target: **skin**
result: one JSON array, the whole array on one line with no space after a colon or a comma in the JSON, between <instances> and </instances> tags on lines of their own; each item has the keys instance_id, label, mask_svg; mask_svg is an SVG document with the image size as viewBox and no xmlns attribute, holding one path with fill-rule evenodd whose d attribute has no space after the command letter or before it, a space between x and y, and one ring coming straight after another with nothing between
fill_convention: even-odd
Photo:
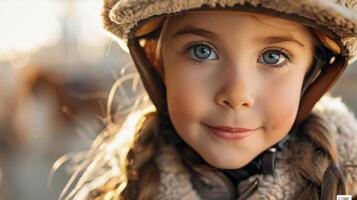
<instances>
[{"instance_id":1,"label":"skin","mask_svg":"<svg viewBox=\"0 0 357 200\"><path fill-rule=\"evenodd\" d=\"M196 11L177 16L168 25L162 53L164 72L163 77L167 92L168 111L174 127L182 139L188 144L209 163L215 167L225 169L233 169L240 168L246 165L262 152L278 142L289 132L295 120L298 108L303 79L313 60L313 45L312 38L306 27L294 22L262 15L241 12L223 11ZM221 126L240 127L254 129L250 135L240 140L230 140L219 138L206 126ZM291 36L299 43L290 41L266 43L262 40L271 36ZM194 34L190 31L177 35L189 26L206 30L215 34ZM285 52L289 54L290 58L284 55Z\"/></svg>"}]
</instances>

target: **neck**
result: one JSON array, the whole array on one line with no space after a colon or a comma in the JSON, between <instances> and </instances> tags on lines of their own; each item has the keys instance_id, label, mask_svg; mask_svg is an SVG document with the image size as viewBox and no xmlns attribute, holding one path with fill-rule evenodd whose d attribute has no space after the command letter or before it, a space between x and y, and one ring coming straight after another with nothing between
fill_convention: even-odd
<instances>
[{"instance_id":1,"label":"neck","mask_svg":"<svg viewBox=\"0 0 357 200\"><path fill-rule=\"evenodd\" d=\"M223 172L232 182L232 183L236 185L241 181L248 178L249 177L258 174L273 175L274 177L275 173L275 157L277 152L282 150L284 146L285 143L290 139L290 135L296 132L298 126L294 126L288 134L281 140L270 148L263 152L259 155L252 161L248 164L242 168L230 170L220 169L219 170Z\"/></svg>"}]
</instances>

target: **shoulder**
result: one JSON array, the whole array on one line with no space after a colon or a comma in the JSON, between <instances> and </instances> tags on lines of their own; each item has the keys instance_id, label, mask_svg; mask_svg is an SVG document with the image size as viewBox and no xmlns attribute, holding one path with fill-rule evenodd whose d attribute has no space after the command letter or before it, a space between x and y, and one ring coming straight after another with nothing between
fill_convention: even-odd
<instances>
[{"instance_id":1,"label":"shoulder","mask_svg":"<svg viewBox=\"0 0 357 200\"><path fill-rule=\"evenodd\" d=\"M326 120L333 129L333 136L335 139L339 156L339 161L341 165L357 165L357 121L355 116L353 112L342 102L341 98L339 98L328 96L324 96L316 105L312 111L317 114ZM346 178L347 186L349 186L349 193L352 193L353 195L357 195L357 168L347 168L346 173Z\"/></svg>"},{"instance_id":2,"label":"shoulder","mask_svg":"<svg viewBox=\"0 0 357 200\"><path fill-rule=\"evenodd\" d=\"M333 130L332 133L333 133L332 137L335 139L339 156L339 162L342 164L357 164L357 121L352 111L350 111L346 105L342 102L340 98L336 98L329 96L324 96L315 106L312 112L320 116L327 121ZM259 187L249 199L262 199L266 198L273 199L291 199L295 193L299 190L300 186L293 180L297 178L290 172L293 171L294 166L290 166L289 162L283 162L291 156L291 151L287 148L285 148L277 154L276 172L275 176L267 175L257 175L250 177L247 181L251 181L258 177L259 181ZM349 188L348 193L352 195L357 195L357 168L353 169L350 169L346 174L346 183Z\"/></svg>"},{"instance_id":3,"label":"shoulder","mask_svg":"<svg viewBox=\"0 0 357 200\"><path fill-rule=\"evenodd\" d=\"M333 136L336 142L340 158L340 162L348 164L352 164L353 160L355 163L357 160L357 121L355 116L353 112L342 102L341 98L339 98L328 96L324 96L317 104L312 111L327 121L333 130Z\"/></svg>"},{"instance_id":4,"label":"shoulder","mask_svg":"<svg viewBox=\"0 0 357 200\"><path fill-rule=\"evenodd\" d=\"M160 174L160 181L159 190L156 200L166 200L187 199L198 200L200 199L197 193L194 189L191 182L191 174L188 170L183 164L177 151L171 145L166 145L160 148L159 153L156 158L156 162L159 168Z\"/></svg>"}]
</instances>

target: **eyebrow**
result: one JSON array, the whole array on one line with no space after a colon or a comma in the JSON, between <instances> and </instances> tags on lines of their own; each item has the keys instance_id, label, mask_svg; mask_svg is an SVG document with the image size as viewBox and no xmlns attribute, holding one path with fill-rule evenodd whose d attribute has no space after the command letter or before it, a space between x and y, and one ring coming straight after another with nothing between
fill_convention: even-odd
<instances>
[{"instance_id":1,"label":"eyebrow","mask_svg":"<svg viewBox=\"0 0 357 200\"><path fill-rule=\"evenodd\" d=\"M280 35L278 36L274 36L263 38L257 39L260 41L265 44L276 44L286 42L292 42L297 44L301 46L302 47L304 47L304 44L303 44L292 36L290 35Z\"/></svg>"},{"instance_id":2,"label":"eyebrow","mask_svg":"<svg viewBox=\"0 0 357 200\"><path fill-rule=\"evenodd\" d=\"M202 36L207 38L216 39L221 38L218 34L205 29L198 28L190 26L187 26L178 31L172 36L173 38L188 34L193 35ZM264 37L260 37L253 41L259 41L260 43L267 44L275 44L287 42L292 42L297 44L302 47L306 47L301 42L296 39L291 35L274 35L276 36Z\"/></svg>"},{"instance_id":3,"label":"eyebrow","mask_svg":"<svg viewBox=\"0 0 357 200\"><path fill-rule=\"evenodd\" d=\"M201 36L214 39L218 39L219 37L219 35L215 33L208 30L194 27L190 26L187 26L178 31L172 36L173 38L188 34L194 35Z\"/></svg>"}]
</instances>

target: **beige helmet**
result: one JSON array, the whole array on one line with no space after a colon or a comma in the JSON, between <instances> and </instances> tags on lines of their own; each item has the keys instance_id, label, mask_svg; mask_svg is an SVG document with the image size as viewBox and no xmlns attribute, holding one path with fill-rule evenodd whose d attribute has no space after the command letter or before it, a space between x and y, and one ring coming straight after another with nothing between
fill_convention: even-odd
<instances>
[{"instance_id":1,"label":"beige helmet","mask_svg":"<svg viewBox=\"0 0 357 200\"><path fill-rule=\"evenodd\" d=\"M314 105L335 82L340 76L348 64L352 63L357 57L357 0L243 0L104 0L104 4L103 15L105 28L117 39L125 42L129 50L141 77L144 85L152 101L160 114L166 114L167 112L165 93L165 87L158 72L153 66L147 57L145 51L139 43L139 39L149 34L160 27L165 16L190 10L205 10L214 9L247 11L271 15L295 21L310 26L318 33L324 33L317 35L326 48L332 52L330 57L327 62L319 65L319 70L311 74L304 82L301 99L296 121L300 122L307 117Z\"/></svg>"}]
</instances>

